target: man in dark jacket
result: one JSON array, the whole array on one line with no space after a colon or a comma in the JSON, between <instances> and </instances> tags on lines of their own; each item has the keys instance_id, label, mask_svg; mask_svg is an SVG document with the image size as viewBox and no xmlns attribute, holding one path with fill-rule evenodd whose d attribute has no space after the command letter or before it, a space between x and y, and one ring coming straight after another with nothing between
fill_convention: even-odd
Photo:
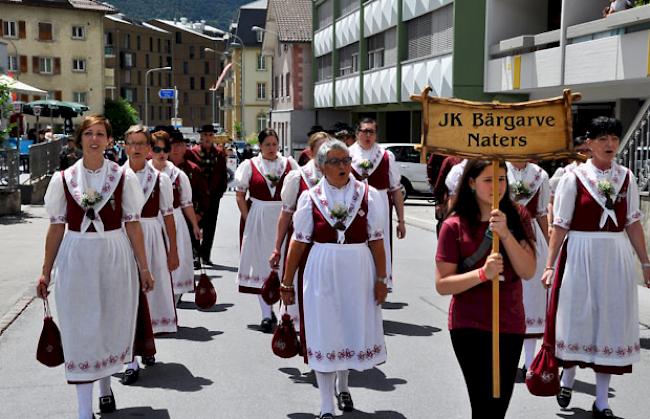
<instances>
[{"instance_id":1,"label":"man in dark jacket","mask_svg":"<svg viewBox=\"0 0 650 419\"><path fill-rule=\"evenodd\" d=\"M199 144L193 147L186 155L186 159L191 161L198 165L202 171L202 175L207 185L208 206L200 223L203 231L203 239L200 246L199 254L205 264L212 264L211 259L211 251L214 239L220 202L220 200L227 188L227 157L224 152L218 150L214 141L215 137L214 127L210 124L202 126L198 131L201 135Z\"/></svg>"}]
</instances>

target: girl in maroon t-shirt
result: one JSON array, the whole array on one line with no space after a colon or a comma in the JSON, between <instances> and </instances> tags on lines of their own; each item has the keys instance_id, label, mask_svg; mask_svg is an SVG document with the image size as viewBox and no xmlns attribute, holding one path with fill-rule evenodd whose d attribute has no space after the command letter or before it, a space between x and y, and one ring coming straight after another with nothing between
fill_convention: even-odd
<instances>
[{"instance_id":1,"label":"girl in maroon t-shirt","mask_svg":"<svg viewBox=\"0 0 650 419\"><path fill-rule=\"evenodd\" d=\"M498 210L492 210L492 181L493 171L490 161L470 160L465 168L458 191L457 199L442 227L439 235L436 262L436 289L441 295L453 294L449 311L449 326L453 348L465 379L471 403L473 418L483 417L489 411L492 418L504 418L511 397L525 332L525 325L521 278L533 277L536 266L533 233L530 227L531 223L525 210L512 202L508 190L505 163L500 165L498 174L500 201ZM491 383L491 322L492 312L490 279L497 275L501 277L499 314L500 328L501 398L492 398ZM500 239L500 253L491 254L491 232L497 233Z\"/></svg>"}]
</instances>

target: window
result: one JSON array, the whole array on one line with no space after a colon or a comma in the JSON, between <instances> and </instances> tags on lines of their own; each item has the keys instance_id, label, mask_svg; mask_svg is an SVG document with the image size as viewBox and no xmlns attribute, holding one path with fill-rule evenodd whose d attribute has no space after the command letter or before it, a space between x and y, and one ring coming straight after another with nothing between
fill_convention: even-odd
<instances>
[{"instance_id":1,"label":"window","mask_svg":"<svg viewBox=\"0 0 650 419\"><path fill-rule=\"evenodd\" d=\"M16 21L4 21L3 24L3 36L9 38L18 38L18 25Z\"/></svg>"},{"instance_id":2,"label":"window","mask_svg":"<svg viewBox=\"0 0 650 419\"><path fill-rule=\"evenodd\" d=\"M130 68L134 66L134 58L132 53L124 53L123 56L123 68Z\"/></svg>"},{"instance_id":3,"label":"window","mask_svg":"<svg viewBox=\"0 0 650 419\"><path fill-rule=\"evenodd\" d=\"M273 92L272 93L274 98L278 98L279 94L279 77L277 76L275 76L272 88Z\"/></svg>"},{"instance_id":4,"label":"window","mask_svg":"<svg viewBox=\"0 0 650 419\"><path fill-rule=\"evenodd\" d=\"M158 72L158 86L162 86L162 76L161 72Z\"/></svg>"},{"instance_id":5,"label":"window","mask_svg":"<svg viewBox=\"0 0 650 419\"><path fill-rule=\"evenodd\" d=\"M194 46L190 46L189 49L189 58L190 60L195 58L195 48Z\"/></svg>"},{"instance_id":6,"label":"window","mask_svg":"<svg viewBox=\"0 0 650 419\"><path fill-rule=\"evenodd\" d=\"M184 104L188 104L189 102L189 96L188 92L183 92L183 102Z\"/></svg>"},{"instance_id":7,"label":"window","mask_svg":"<svg viewBox=\"0 0 650 419\"><path fill-rule=\"evenodd\" d=\"M263 41L264 31L260 30L256 31L256 39L258 43L262 43Z\"/></svg>"},{"instance_id":8,"label":"window","mask_svg":"<svg viewBox=\"0 0 650 419\"><path fill-rule=\"evenodd\" d=\"M313 29L318 29L323 28L327 26L333 22L333 0L327 0L319 6L316 11L316 22L317 26Z\"/></svg>"},{"instance_id":9,"label":"window","mask_svg":"<svg viewBox=\"0 0 650 419\"><path fill-rule=\"evenodd\" d=\"M130 34L126 33L124 36L124 49L130 49L131 47L131 38Z\"/></svg>"},{"instance_id":10,"label":"window","mask_svg":"<svg viewBox=\"0 0 650 419\"><path fill-rule=\"evenodd\" d=\"M208 61L204 62L204 74L210 74L210 66Z\"/></svg>"},{"instance_id":11,"label":"window","mask_svg":"<svg viewBox=\"0 0 650 419\"><path fill-rule=\"evenodd\" d=\"M52 74L53 72L53 61L51 57L39 57L39 73L44 74Z\"/></svg>"},{"instance_id":12,"label":"window","mask_svg":"<svg viewBox=\"0 0 650 419\"><path fill-rule=\"evenodd\" d=\"M137 75L138 85L142 85L142 72L139 70L138 69Z\"/></svg>"},{"instance_id":13,"label":"window","mask_svg":"<svg viewBox=\"0 0 650 419\"><path fill-rule=\"evenodd\" d=\"M108 56L113 56L114 54L113 33L111 32L105 32L104 35L104 39L105 55Z\"/></svg>"},{"instance_id":14,"label":"window","mask_svg":"<svg viewBox=\"0 0 650 419\"><path fill-rule=\"evenodd\" d=\"M165 53L167 53L167 54L171 53L171 42L170 40L166 40L165 43Z\"/></svg>"},{"instance_id":15,"label":"window","mask_svg":"<svg viewBox=\"0 0 650 419\"><path fill-rule=\"evenodd\" d=\"M359 43L357 42L340 49L339 52L339 75L342 76L357 73L359 70L358 65L359 47Z\"/></svg>"},{"instance_id":16,"label":"window","mask_svg":"<svg viewBox=\"0 0 650 419\"><path fill-rule=\"evenodd\" d=\"M153 39L151 36L149 39L149 51L152 52L153 52Z\"/></svg>"},{"instance_id":17,"label":"window","mask_svg":"<svg viewBox=\"0 0 650 419\"><path fill-rule=\"evenodd\" d=\"M267 121L267 116L264 114L259 114L257 117L257 130L258 132L263 130L267 128L268 120Z\"/></svg>"},{"instance_id":18,"label":"window","mask_svg":"<svg viewBox=\"0 0 650 419\"><path fill-rule=\"evenodd\" d=\"M384 66L384 32L370 37L367 40L367 69L380 68Z\"/></svg>"},{"instance_id":19,"label":"window","mask_svg":"<svg viewBox=\"0 0 650 419\"><path fill-rule=\"evenodd\" d=\"M150 68L150 56L149 54L145 54L145 64L146 68Z\"/></svg>"},{"instance_id":20,"label":"window","mask_svg":"<svg viewBox=\"0 0 650 419\"><path fill-rule=\"evenodd\" d=\"M141 48L141 36L139 35L137 35L136 40L136 49L139 51Z\"/></svg>"},{"instance_id":21,"label":"window","mask_svg":"<svg viewBox=\"0 0 650 419\"><path fill-rule=\"evenodd\" d=\"M163 67L163 57L161 56L159 56L159 62L158 66L161 67Z\"/></svg>"},{"instance_id":22,"label":"window","mask_svg":"<svg viewBox=\"0 0 650 419\"><path fill-rule=\"evenodd\" d=\"M200 89L203 90L205 89L205 79L206 78L202 77L200 79Z\"/></svg>"},{"instance_id":23,"label":"window","mask_svg":"<svg viewBox=\"0 0 650 419\"><path fill-rule=\"evenodd\" d=\"M290 73L287 73L285 77L286 77L285 87L286 91L286 93L285 95L287 98L290 97Z\"/></svg>"},{"instance_id":24,"label":"window","mask_svg":"<svg viewBox=\"0 0 650 419\"><path fill-rule=\"evenodd\" d=\"M72 39L78 39L80 40L85 39L85 27L83 26L72 26Z\"/></svg>"},{"instance_id":25,"label":"window","mask_svg":"<svg viewBox=\"0 0 650 419\"><path fill-rule=\"evenodd\" d=\"M257 70L265 70L266 68L266 62L265 58L266 58L263 54L259 53L257 55Z\"/></svg>"},{"instance_id":26,"label":"window","mask_svg":"<svg viewBox=\"0 0 650 419\"><path fill-rule=\"evenodd\" d=\"M161 53L161 40L159 37L157 40L157 52L160 53Z\"/></svg>"},{"instance_id":27,"label":"window","mask_svg":"<svg viewBox=\"0 0 650 419\"><path fill-rule=\"evenodd\" d=\"M127 70L123 72L123 82L127 84L131 84L131 71L129 70Z\"/></svg>"},{"instance_id":28,"label":"window","mask_svg":"<svg viewBox=\"0 0 650 419\"><path fill-rule=\"evenodd\" d=\"M257 85L257 100L266 100L266 83L262 82L258 82Z\"/></svg>"},{"instance_id":29,"label":"window","mask_svg":"<svg viewBox=\"0 0 650 419\"><path fill-rule=\"evenodd\" d=\"M194 90L195 88L195 79L194 77L190 77L189 82L190 80L190 90Z\"/></svg>"},{"instance_id":30,"label":"window","mask_svg":"<svg viewBox=\"0 0 650 419\"><path fill-rule=\"evenodd\" d=\"M431 56L443 55L451 52L453 48L453 5L449 5L432 12L407 22L407 40L408 44L407 53L407 60Z\"/></svg>"},{"instance_id":31,"label":"window","mask_svg":"<svg viewBox=\"0 0 650 419\"><path fill-rule=\"evenodd\" d=\"M75 102L87 105L87 92L73 92L73 102Z\"/></svg>"},{"instance_id":32,"label":"window","mask_svg":"<svg viewBox=\"0 0 650 419\"><path fill-rule=\"evenodd\" d=\"M210 97L210 93L209 92L205 92L204 95L204 104L205 106L209 106L211 103Z\"/></svg>"},{"instance_id":33,"label":"window","mask_svg":"<svg viewBox=\"0 0 650 419\"><path fill-rule=\"evenodd\" d=\"M39 35L38 39L41 41L50 41L53 39L52 34L52 23L40 22L38 24L39 31Z\"/></svg>"},{"instance_id":34,"label":"window","mask_svg":"<svg viewBox=\"0 0 650 419\"><path fill-rule=\"evenodd\" d=\"M86 60L84 59L73 59L72 66L72 71L75 72L85 72L86 70Z\"/></svg>"},{"instance_id":35,"label":"window","mask_svg":"<svg viewBox=\"0 0 650 419\"><path fill-rule=\"evenodd\" d=\"M332 55L331 53L317 58L317 81L332 79L333 74L332 73Z\"/></svg>"},{"instance_id":36,"label":"window","mask_svg":"<svg viewBox=\"0 0 650 419\"><path fill-rule=\"evenodd\" d=\"M177 44L181 44L182 42L182 33L180 32L175 32L175 43Z\"/></svg>"},{"instance_id":37,"label":"window","mask_svg":"<svg viewBox=\"0 0 650 419\"><path fill-rule=\"evenodd\" d=\"M205 59L205 49L202 47L200 47L199 50L199 59Z\"/></svg>"},{"instance_id":38,"label":"window","mask_svg":"<svg viewBox=\"0 0 650 419\"><path fill-rule=\"evenodd\" d=\"M17 72L19 67L18 62L18 56L12 55L14 56L8 56L8 71L12 71Z\"/></svg>"},{"instance_id":39,"label":"window","mask_svg":"<svg viewBox=\"0 0 650 419\"><path fill-rule=\"evenodd\" d=\"M346 15L360 8L360 4L358 0L340 0L340 13L339 17L342 16Z\"/></svg>"},{"instance_id":40,"label":"window","mask_svg":"<svg viewBox=\"0 0 650 419\"><path fill-rule=\"evenodd\" d=\"M187 75L189 72L189 66L188 62L184 61L183 64L183 74Z\"/></svg>"}]
</instances>

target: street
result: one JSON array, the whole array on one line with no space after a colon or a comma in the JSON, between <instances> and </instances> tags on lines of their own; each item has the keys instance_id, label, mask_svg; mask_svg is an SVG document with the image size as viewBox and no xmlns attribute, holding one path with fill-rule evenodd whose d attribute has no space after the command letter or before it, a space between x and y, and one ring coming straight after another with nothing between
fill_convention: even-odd
<instances>
[{"instance_id":1,"label":"street","mask_svg":"<svg viewBox=\"0 0 650 419\"><path fill-rule=\"evenodd\" d=\"M207 270L218 292L217 305L208 311L197 311L191 294L185 294L178 310L179 331L176 335L157 339L157 365L142 370L138 383L129 387L122 385L116 376L112 384L118 410L105 418L277 418L308 419L317 414L320 405L314 377L300 358L280 359L271 352L271 335L258 332L260 317L257 297L238 293L235 283L238 261L238 239L239 216L232 191L228 192L222 202L212 259L217 265ZM357 411L337 416L347 418L384 418L391 419L470 418L470 407L462 376L453 352L447 329L448 297L439 296L434 289L434 270L435 238L432 205L425 200L407 200L406 205L407 237L394 242L395 288L383 310L388 362L367 372L350 374L351 392ZM42 324L42 304L36 299L16 318L11 313L24 306L41 266L47 221L42 207L28 207L28 218L0 219L0 317L1 332L0 339L0 418L76 418L76 397L74 388L66 383L62 367L48 368L35 361L35 351ZM635 365L632 375L614 376L611 383L610 404L616 416L629 419L647 418L650 405L647 395L650 382L650 290L639 288L639 304L641 313L642 361ZM578 374L570 409L562 412L554 399L531 396L523 383L517 383L507 418L590 418L595 391L595 378L592 370L580 370ZM97 393L95 389L94 404L97 416Z\"/></svg>"}]
</instances>

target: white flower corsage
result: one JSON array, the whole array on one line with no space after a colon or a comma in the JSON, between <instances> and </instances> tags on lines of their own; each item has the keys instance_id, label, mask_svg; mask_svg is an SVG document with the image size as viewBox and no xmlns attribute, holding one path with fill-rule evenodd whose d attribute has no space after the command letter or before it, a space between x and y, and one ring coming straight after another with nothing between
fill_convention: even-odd
<instances>
[{"instance_id":1,"label":"white flower corsage","mask_svg":"<svg viewBox=\"0 0 650 419\"><path fill-rule=\"evenodd\" d=\"M348 210L343 204L337 203L330 211L331 216L336 220L334 227L339 230L345 230L344 222L348 216Z\"/></svg>"}]
</instances>

